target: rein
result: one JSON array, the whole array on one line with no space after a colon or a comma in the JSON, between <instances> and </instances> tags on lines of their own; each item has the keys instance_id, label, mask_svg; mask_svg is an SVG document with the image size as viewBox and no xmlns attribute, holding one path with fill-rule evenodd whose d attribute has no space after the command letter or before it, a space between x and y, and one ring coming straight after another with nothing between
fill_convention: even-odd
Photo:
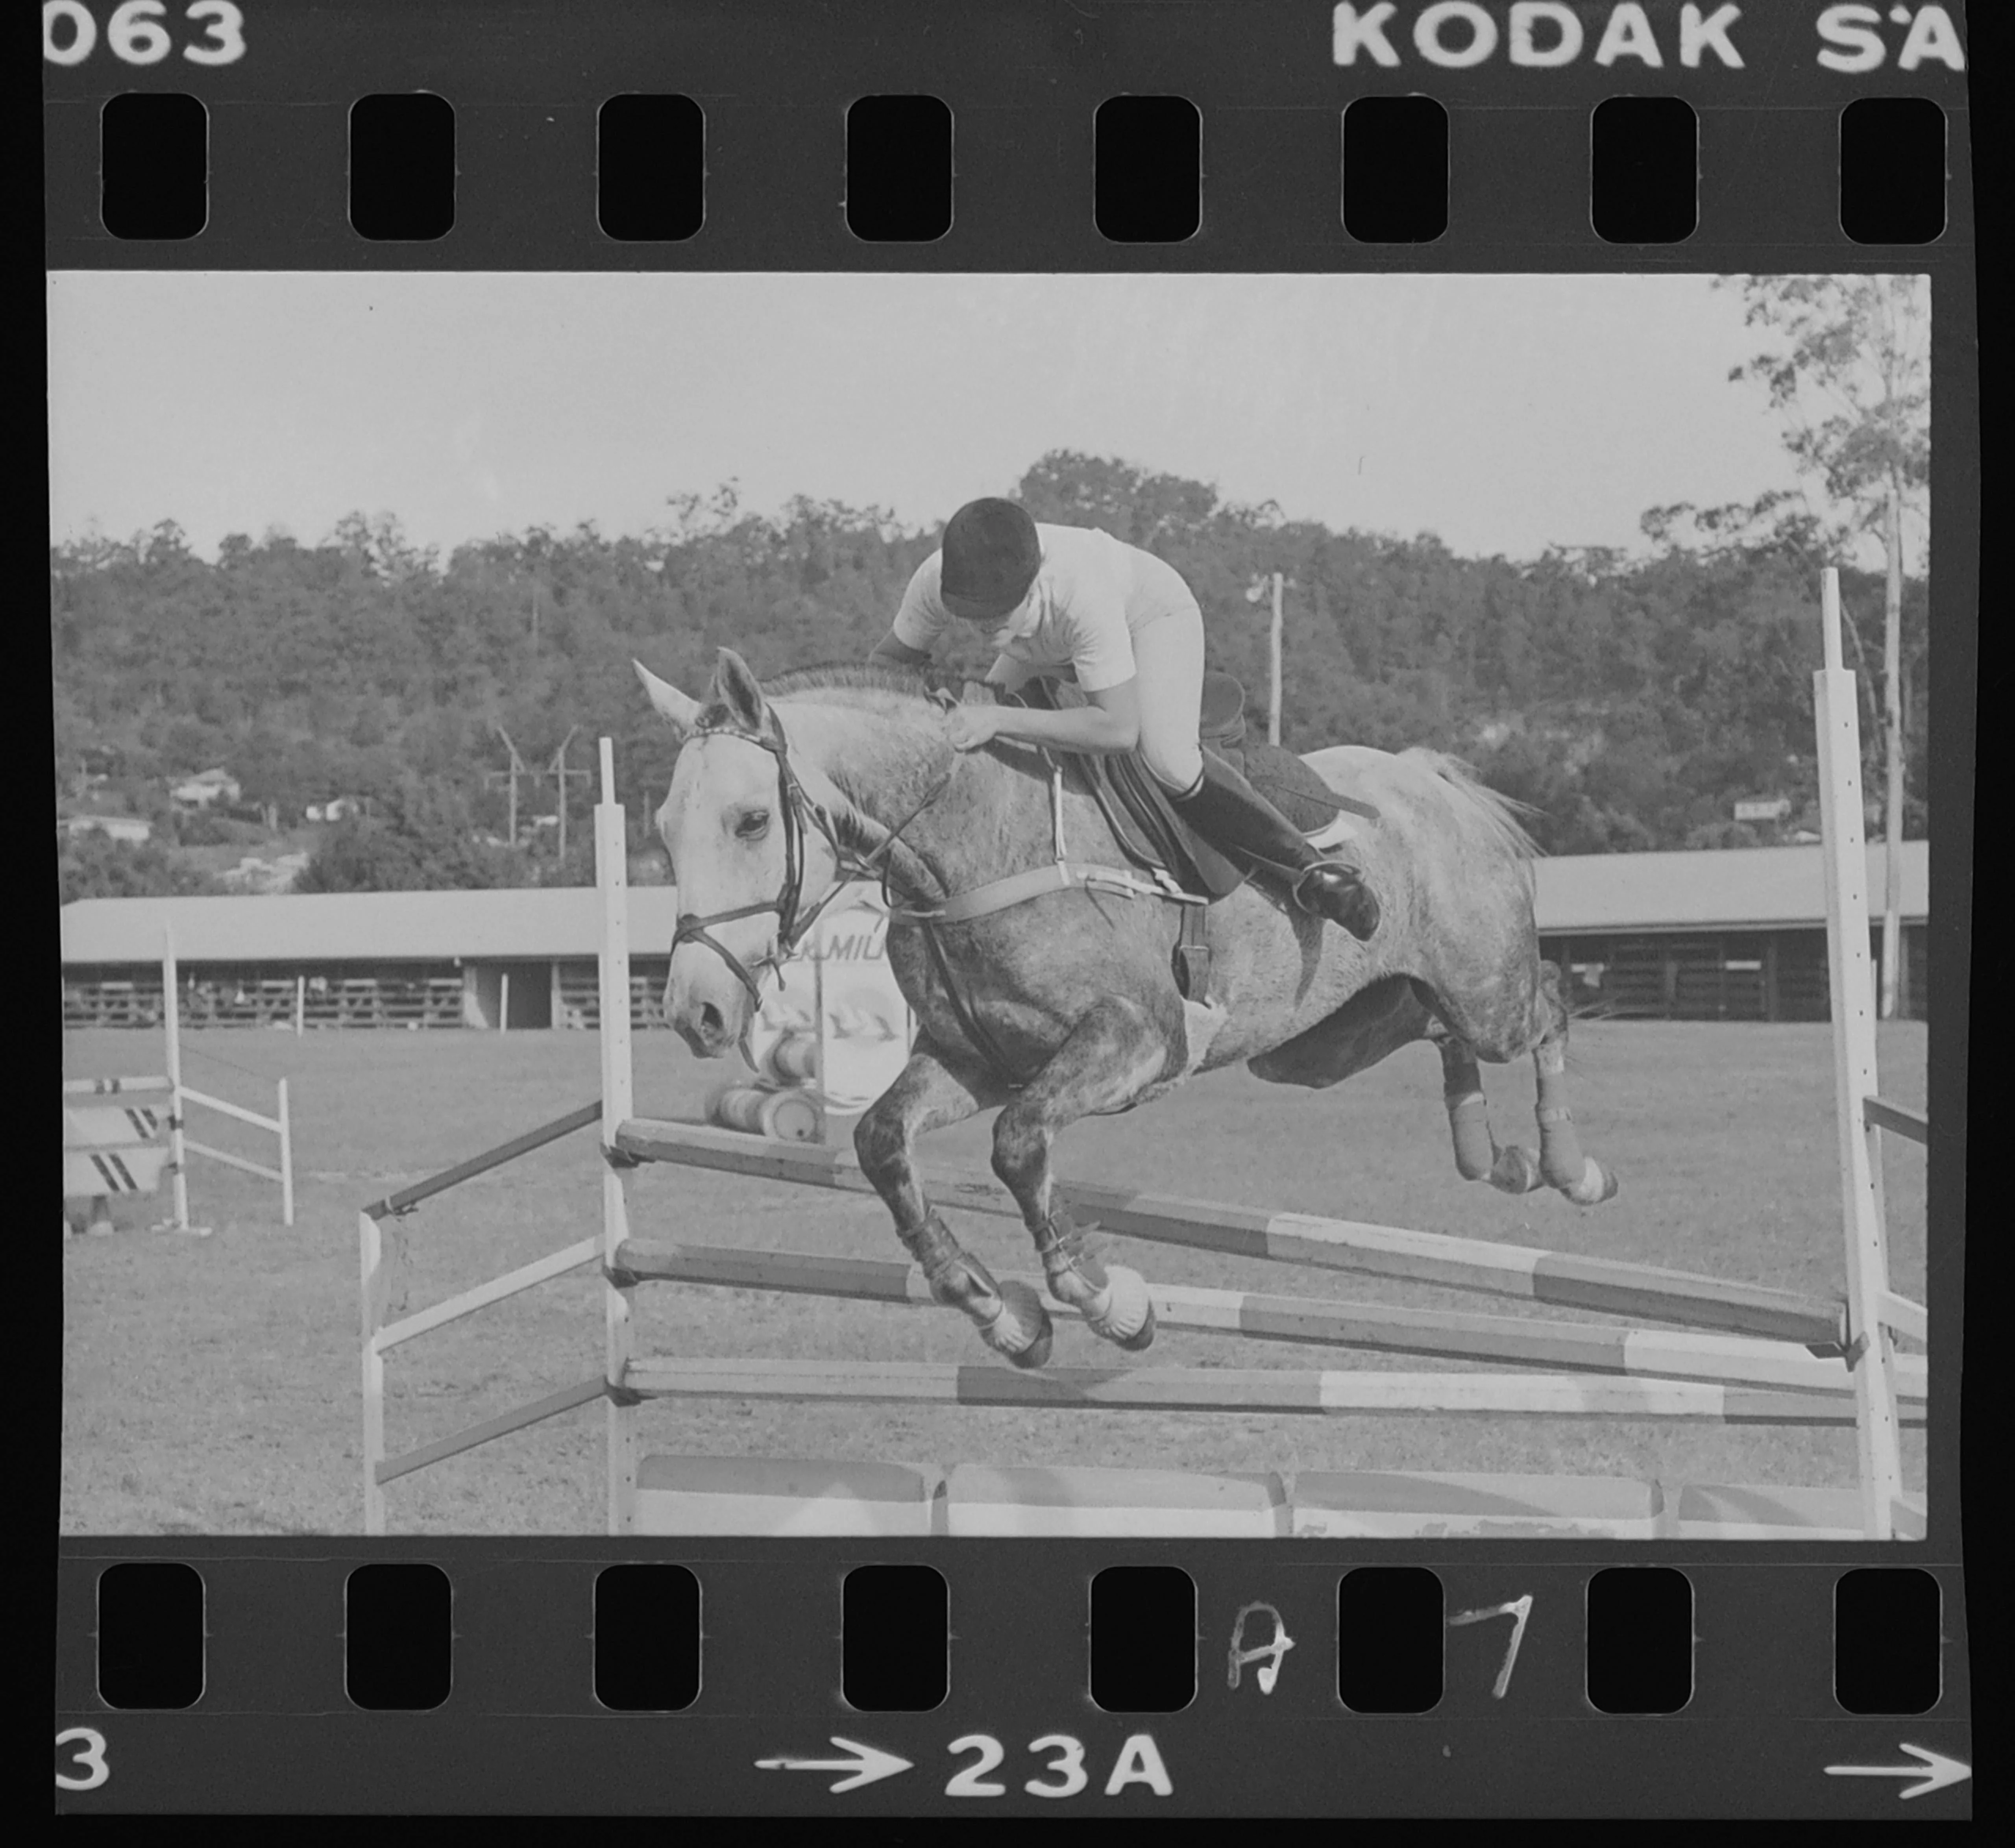
<instances>
[{"instance_id":1,"label":"rein","mask_svg":"<svg viewBox=\"0 0 2015 1848\"><path fill-rule=\"evenodd\" d=\"M699 942L719 956L747 991L752 1006L760 1009L763 1001L758 976L710 932L709 926L774 911L779 920L773 948L755 966L781 976L781 964L802 942L851 879L878 875L878 863L895 850L904 830L943 793L958 764L957 758L897 826L885 831L880 843L865 856L853 855L842 842L831 816L822 806L811 800L790 761L788 742L774 706L768 710L769 731L760 734L733 724L696 728L693 736L727 735L751 743L771 753L778 767L778 805L785 831L785 868L781 886L774 897L709 914L681 913L670 945L673 955L686 942ZM835 855L836 877L826 895L800 916L808 824L826 841Z\"/></svg>"},{"instance_id":2,"label":"rein","mask_svg":"<svg viewBox=\"0 0 2015 1848\"><path fill-rule=\"evenodd\" d=\"M770 753L778 764L779 796L785 833L785 871L775 897L707 915L680 914L671 942L672 953L688 941L702 944L718 955L747 991L754 1009L763 1005L758 974L765 969L781 977L781 966L851 879L878 875L886 901L888 865L877 865L902 844L904 832L946 790L961 760L958 754L917 804L864 857L849 851L828 811L810 798L790 761L788 742L774 706L768 709L769 730L760 733L733 724L696 728L692 736L733 736ZM954 1013L971 1042L1011 1080L1014 1069L960 991L939 937L939 926L968 922L1020 905L1051 891L1083 889L1200 908L1209 901L1185 891L1165 872L1153 882L1120 868L1072 863L1065 854L1061 765L1050 753L1037 747L1049 773L1054 861L920 907L888 904L890 922L918 926ZM772 948L751 970L710 932L709 926L772 911L779 926ZM814 829L833 850L837 872L830 891L800 917L807 829ZM935 696L949 709L957 702L941 692ZM878 829L872 817L858 817Z\"/></svg>"}]
</instances>

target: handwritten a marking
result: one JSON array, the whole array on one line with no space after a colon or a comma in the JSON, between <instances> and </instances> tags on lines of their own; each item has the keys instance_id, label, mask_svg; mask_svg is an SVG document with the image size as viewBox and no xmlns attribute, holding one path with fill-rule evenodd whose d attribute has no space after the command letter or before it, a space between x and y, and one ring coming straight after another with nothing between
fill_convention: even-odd
<instances>
[{"instance_id":1,"label":"handwritten a marking","mask_svg":"<svg viewBox=\"0 0 2015 1848\"><path fill-rule=\"evenodd\" d=\"M1284 1654L1295 1645L1277 1609L1263 1602L1246 1604L1238 1613L1230 1638L1228 1661L1228 1687L1236 1690L1240 1685L1244 1666L1265 1659L1255 1677L1262 1695L1270 1695L1277 1683ZM1272 1620L1274 1633L1271 1641L1249 1649L1244 1647L1247 1620L1263 1613Z\"/></svg>"}]
</instances>

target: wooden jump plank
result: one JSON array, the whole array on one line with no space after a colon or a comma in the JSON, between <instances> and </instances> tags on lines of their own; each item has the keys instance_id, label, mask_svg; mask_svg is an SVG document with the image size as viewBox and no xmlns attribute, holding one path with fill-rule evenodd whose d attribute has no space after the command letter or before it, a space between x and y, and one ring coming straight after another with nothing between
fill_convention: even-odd
<instances>
[{"instance_id":1,"label":"wooden jump plank","mask_svg":"<svg viewBox=\"0 0 2015 1848\"><path fill-rule=\"evenodd\" d=\"M430 1197L579 1130L600 1123L602 1106L598 1099L559 1119L393 1194L363 1210L372 1217L379 1220L404 1211Z\"/></svg>"},{"instance_id":2,"label":"wooden jump plank","mask_svg":"<svg viewBox=\"0 0 2015 1848\"><path fill-rule=\"evenodd\" d=\"M1464 1473L1297 1472L1292 1492L1292 1533L1296 1537L1657 1538L1664 1524L1665 1499L1658 1483L1624 1479Z\"/></svg>"},{"instance_id":3,"label":"wooden jump plank","mask_svg":"<svg viewBox=\"0 0 2015 1848\"><path fill-rule=\"evenodd\" d=\"M1194 1368L1051 1369L1021 1373L1008 1367L925 1363L641 1357L631 1361L622 1384L645 1397L725 1397L752 1400L954 1404L975 1406L1298 1414L1517 1416L1675 1421L1729 1425L1852 1426L1853 1405L1820 1395L1765 1391L1704 1382L1583 1376ZM1923 1410L1907 1408L1904 1422L1922 1424Z\"/></svg>"},{"instance_id":4,"label":"wooden jump plank","mask_svg":"<svg viewBox=\"0 0 2015 1848\"><path fill-rule=\"evenodd\" d=\"M1227 1205L1189 1202L1063 1180L1058 1186L1074 1212L1115 1235L1276 1261L1403 1278L1445 1287L1524 1298L1548 1304L1815 1345L1840 1345L1844 1313L1840 1303L1794 1292L1520 1246L1298 1213L1271 1213ZM616 1145L633 1157L860 1193L874 1192L850 1150L770 1141L704 1125L638 1120L620 1125ZM1019 1206L993 1177L930 1170L924 1185L939 1205L1021 1218Z\"/></svg>"},{"instance_id":5,"label":"wooden jump plank","mask_svg":"<svg viewBox=\"0 0 2015 1848\"><path fill-rule=\"evenodd\" d=\"M379 1486L491 1440L605 1397L605 1382L597 1376L411 1451L377 1464L375 1473Z\"/></svg>"},{"instance_id":6,"label":"wooden jump plank","mask_svg":"<svg viewBox=\"0 0 2015 1848\"><path fill-rule=\"evenodd\" d=\"M1841 1361L1816 1357L1793 1343L1446 1312L1152 1283L1149 1289L1158 1321L1169 1329L1233 1334L1265 1340L1629 1376L1707 1380L1775 1390L1851 1394L1853 1382ZM620 1247L616 1264L640 1282L670 1282L936 1307L920 1267L896 1260L628 1240ZM1899 1384L1903 1397L1923 1400L1927 1389L1923 1357L1903 1357ZM1079 1314L1049 1295L1040 1276L1021 1275L1054 1315Z\"/></svg>"},{"instance_id":7,"label":"wooden jump plank","mask_svg":"<svg viewBox=\"0 0 2015 1848\"><path fill-rule=\"evenodd\" d=\"M633 1533L657 1535L838 1537L922 1536L943 1531L943 1489L936 1475L903 1466L845 1462L659 1455L644 1457L638 1465Z\"/></svg>"},{"instance_id":8,"label":"wooden jump plank","mask_svg":"<svg viewBox=\"0 0 2015 1848\"><path fill-rule=\"evenodd\" d=\"M63 1151L64 1198L74 1199L90 1199L118 1194L145 1194L156 1191L163 1173L171 1170L171 1151L164 1145Z\"/></svg>"},{"instance_id":9,"label":"wooden jump plank","mask_svg":"<svg viewBox=\"0 0 2015 1848\"><path fill-rule=\"evenodd\" d=\"M109 1095L129 1092L158 1092L173 1090L172 1080L165 1076L114 1077L64 1080L62 1087L63 1095Z\"/></svg>"},{"instance_id":10,"label":"wooden jump plank","mask_svg":"<svg viewBox=\"0 0 2015 1848\"><path fill-rule=\"evenodd\" d=\"M1928 1343L1928 1318L1926 1307L1891 1290L1882 1293L1873 1307L1876 1317L1896 1332ZM1914 1361L1921 1362L1922 1357L1898 1354L1895 1362L1900 1369Z\"/></svg>"},{"instance_id":11,"label":"wooden jump plank","mask_svg":"<svg viewBox=\"0 0 2015 1848\"><path fill-rule=\"evenodd\" d=\"M598 1233L542 1259L417 1312L379 1329L374 1338L376 1348L381 1354L426 1332L601 1259L604 1240Z\"/></svg>"},{"instance_id":12,"label":"wooden jump plank","mask_svg":"<svg viewBox=\"0 0 2015 1848\"><path fill-rule=\"evenodd\" d=\"M163 1108L130 1105L102 1107L65 1106L63 1112L64 1147L66 1150L119 1149L149 1145L169 1126L169 1113Z\"/></svg>"},{"instance_id":13,"label":"wooden jump plank","mask_svg":"<svg viewBox=\"0 0 2015 1848\"><path fill-rule=\"evenodd\" d=\"M185 1084L181 1088L181 1095L184 1099L273 1133L279 1133L282 1126L277 1118L269 1117L228 1101L203 1093Z\"/></svg>"},{"instance_id":14,"label":"wooden jump plank","mask_svg":"<svg viewBox=\"0 0 2015 1848\"><path fill-rule=\"evenodd\" d=\"M185 1135L185 1148L188 1152L201 1155L237 1169L275 1181L284 1181L286 1177L279 1170L266 1167L237 1155L210 1146Z\"/></svg>"},{"instance_id":15,"label":"wooden jump plank","mask_svg":"<svg viewBox=\"0 0 2015 1848\"><path fill-rule=\"evenodd\" d=\"M1115 1538L1279 1538L1289 1533L1290 1511L1282 1479L1276 1473L1229 1474L1078 1467L1000 1467L961 1464L950 1469L943 1487L944 1531L954 1537Z\"/></svg>"},{"instance_id":16,"label":"wooden jump plank","mask_svg":"<svg viewBox=\"0 0 2015 1848\"><path fill-rule=\"evenodd\" d=\"M1927 1146L1929 1140L1928 1115L1872 1095L1862 1099L1864 1120L1871 1127L1879 1127Z\"/></svg>"}]
</instances>

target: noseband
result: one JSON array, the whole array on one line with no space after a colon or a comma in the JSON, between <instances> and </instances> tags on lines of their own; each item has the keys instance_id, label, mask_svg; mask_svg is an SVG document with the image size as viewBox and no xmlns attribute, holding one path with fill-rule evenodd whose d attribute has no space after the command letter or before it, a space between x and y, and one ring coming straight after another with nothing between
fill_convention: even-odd
<instances>
[{"instance_id":1,"label":"noseband","mask_svg":"<svg viewBox=\"0 0 2015 1848\"><path fill-rule=\"evenodd\" d=\"M760 1010L762 998L758 977L710 932L709 926L770 911L777 913L779 925L773 947L755 966L781 974L781 963L796 949L851 878L874 875L879 861L894 848L902 832L946 787L951 770L934 784L914 810L869 855L857 857L842 842L830 814L809 796L790 761L788 740L774 707L767 711L768 730L760 733L731 724L696 728L692 736L727 735L756 745L774 756L778 772L778 807L785 830L785 868L781 888L774 898L706 915L682 913L677 918L671 947L673 955L686 942L700 942L719 956L747 991L752 1007ZM814 829L833 850L836 873L831 890L801 917L799 914L805 868L804 849L808 827Z\"/></svg>"}]
</instances>

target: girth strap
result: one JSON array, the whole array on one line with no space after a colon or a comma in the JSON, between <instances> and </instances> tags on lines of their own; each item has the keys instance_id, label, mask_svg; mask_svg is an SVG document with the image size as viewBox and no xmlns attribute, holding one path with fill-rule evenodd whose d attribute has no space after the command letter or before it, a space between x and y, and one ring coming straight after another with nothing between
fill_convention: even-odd
<instances>
[{"instance_id":1,"label":"girth strap","mask_svg":"<svg viewBox=\"0 0 2015 1848\"><path fill-rule=\"evenodd\" d=\"M1058 861L1047 864L974 887L947 899L942 905L928 908L891 908L891 919L906 923L959 923L1004 911L1052 891L1076 890L1107 890L1118 894L1200 906L1208 902L1201 897L1161 887L1124 870Z\"/></svg>"}]
</instances>

